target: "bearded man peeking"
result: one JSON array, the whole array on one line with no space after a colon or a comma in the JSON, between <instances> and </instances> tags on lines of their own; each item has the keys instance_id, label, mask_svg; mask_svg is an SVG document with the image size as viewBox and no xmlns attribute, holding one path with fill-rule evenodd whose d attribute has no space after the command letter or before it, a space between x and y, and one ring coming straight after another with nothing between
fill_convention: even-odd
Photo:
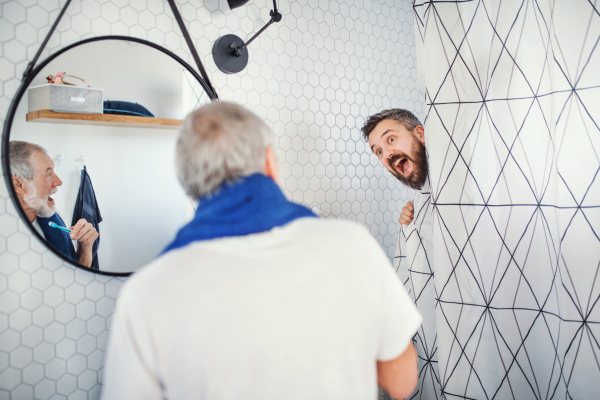
<instances>
[{"instance_id":1,"label":"bearded man peeking","mask_svg":"<svg viewBox=\"0 0 600 400\"><path fill-rule=\"evenodd\" d=\"M399 220L401 224L394 263L395 268L423 318L423 322L414 339L420 362L419 393L418 398L429 398L429 394L436 393L432 376L439 376L437 369L437 351L435 307L436 295L433 274L432 238L433 234L433 208L431 202L428 159L425 144L425 129L415 115L405 109L389 109L371 116L366 121L361 131L370 148L385 168L402 183L416 190L414 198L403 207ZM423 371L432 369L429 380ZM424 368L425 360L430 360L430 367Z\"/></svg>"},{"instance_id":2,"label":"bearded man peeking","mask_svg":"<svg viewBox=\"0 0 600 400\"><path fill-rule=\"evenodd\" d=\"M43 147L38 145L22 141L11 141L9 147L9 155L12 180L19 202L27 217L34 227L46 240L50 244L61 253L70 259L87 267L91 266L93 258L92 250L94 241L99 237L98 233L92 224L83 219L78 220L74 226L69 228L72 232L68 233L49 226L50 221L60 226L67 227L56 211L55 200L50 196L56 193L62 182L54 171L54 163ZM78 241L77 251L72 241Z\"/></svg>"}]
</instances>

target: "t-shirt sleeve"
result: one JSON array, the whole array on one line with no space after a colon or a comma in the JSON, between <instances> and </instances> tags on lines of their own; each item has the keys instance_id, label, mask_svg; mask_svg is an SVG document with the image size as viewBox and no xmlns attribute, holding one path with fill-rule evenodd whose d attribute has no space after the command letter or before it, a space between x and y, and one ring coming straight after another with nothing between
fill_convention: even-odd
<instances>
[{"instance_id":1,"label":"t-shirt sleeve","mask_svg":"<svg viewBox=\"0 0 600 400\"><path fill-rule=\"evenodd\" d=\"M104 382L102 396L103 400L136 399L164 399L155 369L154 354L151 337L142 316L140 307L136 307L137 299L128 286L131 282L127 282L120 293L115 313L113 317L110 329L110 335L104 372Z\"/></svg>"},{"instance_id":2,"label":"t-shirt sleeve","mask_svg":"<svg viewBox=\"0 0 600 400\"><path fill-rule=\"evenodd\" d=\"M423 321L421 316L392 267L387 257L378 245L378 254L374 257L376 261L379 281L377 285L379 294L379 303L381 319L380 343L377 360L382 361L388 361L397 358L405 351Z\"/></svg>"}]
</instances>

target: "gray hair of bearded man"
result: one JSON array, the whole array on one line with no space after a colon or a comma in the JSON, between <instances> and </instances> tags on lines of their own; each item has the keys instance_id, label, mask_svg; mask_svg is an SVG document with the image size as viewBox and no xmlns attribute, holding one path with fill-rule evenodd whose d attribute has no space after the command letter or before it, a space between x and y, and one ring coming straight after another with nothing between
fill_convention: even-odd
<instances>
[{"instance_id":1,"label":"gray hair of bearded man","mask_svg":"<svg viewBox=\"0 0 600 400\"><path fill-rule=\"evenodd\" d=\"M196 200L214 193L223 184L233 182L244 176L263 172L266 160L266 149L273 144L273 134L264 122L252 112L239 105L225 102L213 102L189 114L183 123L177 143L175 164L178 178L188 196Z\"/></svg>"},{"instance_id":2,"label":"gray hair of bearded man","mask_svg":"<svg viewBox=\"0 0 600 400\"><path fill-rule=\"evenodd\" d=\"M11 141L9 144L9 159L11 175L30 181L33 179L36 169L35 163L32 159L36 152L43 152L47 154L47 151L42 147L36 144L20 141Z\"/></svg>"}]
</instances>

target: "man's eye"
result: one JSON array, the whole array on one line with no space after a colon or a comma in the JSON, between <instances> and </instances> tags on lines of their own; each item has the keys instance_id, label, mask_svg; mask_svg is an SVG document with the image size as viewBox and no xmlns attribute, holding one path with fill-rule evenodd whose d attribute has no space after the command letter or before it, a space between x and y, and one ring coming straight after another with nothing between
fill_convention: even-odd
<instances>
[{"instance_id":1,"label":"man's eye","mask_svg":"<svg viewBox=\"0 0 600 400\"><path fill-rule=\"evenodd\" d=\"M382 153L381 150L378 150L374 153L378 156Z\"/></svg>"},{"instance_id":2,"label":"man's eye","mask_svg":"<svg viewBox=\"0 0 600 400\"><path fill-rule=\"evenodd\" d=\"M395 138L392 136L391 135L388 139L388 141L389 143L393 142Z\"/></svg>"}]
</instances>

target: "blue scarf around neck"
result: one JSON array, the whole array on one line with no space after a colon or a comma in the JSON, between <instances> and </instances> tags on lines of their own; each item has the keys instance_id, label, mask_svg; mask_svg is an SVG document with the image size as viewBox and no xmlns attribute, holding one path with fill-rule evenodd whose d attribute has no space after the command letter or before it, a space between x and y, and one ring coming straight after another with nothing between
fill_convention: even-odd
<instances>
[{"instance_id":1,"label":"blue scarf around neck","mask_svg":"<svg viewBox=\"0 0 600 400\"><path fill-rule=\"evenodd\" d=\"M254 174L242 178L233 184L225 184L213 195L202 198L198 205L194 219L178 231L175 239L161 254L187 245L193 242L218 238L248 235L267 231L275 227L282 226L296 219L306 217L317 217L312 211L304 206L288 201L282 191L272 179L262 174Z\"/></svg>"},{"instance_id":2,"label":"blue scarf around neck","mask_svg":"<svg viewBox=\"0 0 600 400\"><path fill-rule=\"evenodd\" d=\"M61 253L75 262L79 262L77 256L70 234L61 230L49 226L49 222L53 222L62 227L67 227L57 212L48 218L38 217L36 218L47 242Z\"/></svg>"}]
</instances>

